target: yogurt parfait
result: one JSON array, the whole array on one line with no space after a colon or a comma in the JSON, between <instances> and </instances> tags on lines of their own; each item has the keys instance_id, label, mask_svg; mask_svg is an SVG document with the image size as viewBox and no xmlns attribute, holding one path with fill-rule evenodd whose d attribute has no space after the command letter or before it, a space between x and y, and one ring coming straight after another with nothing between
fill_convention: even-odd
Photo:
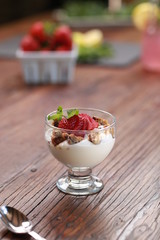
<instances>
[{"instance_id":1,"label":"yogurt parfait","mask_svg":"<svg viewBox=\"0 0 160 240\"><path fill-rule=\"evenodd\" d=\"M51 113L46 116L46 123L45 138L48 144L50 151L55 158L62 163L68 167L68 176L61 177L57 182L57 187L63 192L75 195L86 195L95 193L99 191L103 188L103 184L101 180L95 176L91 175L91 169L100 163L108 156L112 149L114 145L115 141L115 120L114 116L107 112L101 110L84 108L78 109L77 108L71 109L65 109L64 111L60 105L57 110Z\"/></svg>"}]
</instances>

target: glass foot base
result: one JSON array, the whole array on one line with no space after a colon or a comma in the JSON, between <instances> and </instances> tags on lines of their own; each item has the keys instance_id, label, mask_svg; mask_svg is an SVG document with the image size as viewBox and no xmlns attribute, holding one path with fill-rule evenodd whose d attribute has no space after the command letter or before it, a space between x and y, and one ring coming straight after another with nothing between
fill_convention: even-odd
<instances>
[{"instance_id":1,"label":"glass foot base","mask_svg":"<svg viewBox=\"0 0 160 240\"><path fill-rule=\"evenodd\" d=\"M56 184L59 190L60 190L65 193L73 195L81 196L82 195L88 195L97 193L102 190L103 186L103 182L98 178L94 176L90 176L90 180L86 182L85 180L84 182L84 178L76 178L76 180L70 179L70 177L66 176L64 176L58 180Z\"/></svg>"}]
</instances>

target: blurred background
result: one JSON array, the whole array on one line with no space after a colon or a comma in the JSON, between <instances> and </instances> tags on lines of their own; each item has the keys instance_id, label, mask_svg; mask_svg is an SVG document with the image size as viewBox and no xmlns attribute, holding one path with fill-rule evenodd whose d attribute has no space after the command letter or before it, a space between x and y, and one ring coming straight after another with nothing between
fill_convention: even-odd
<instances>
[{"instance_id":1,"label":"blurred background","mask_svg":"<svg viewBox=\"0 0 160 240\"><path fill-rule=\"evenodd\" d=\"M63 0L53 1L55 0L22 0L24 1L18 0L0 0L1 6L4 6L0 8L0 23L10 22L11 21L19 19L36 14L37 13L41 12L54 8L56 8L62 5L63 4Z\"/></svg>"},{"instance_id":2,"label":"blurred background","mask_svg":"<svg viewBox=\"0 0 160 240\"><path fill-rule=\"evenodd\" d=\"M5 23L13 22L18 20L27 18L27 25L22 24L22 28L17 29L17 33L21 34L21 36L16 36L8 42L2 43L0 46L0 56L4 57L13 56L20 45L20 40L23 34L28 32L35 20L31 16L35 16L37 20L42 21L41 25L44 25L44 31L46 31L46 27L45 22L50 21L55 24L54 20L59 23L68 25L73 30L72 38L73 42L79 47L78 60L81 63L94 63L96 62L104 66L119 67L125 67L136 61L141 57L143 64L147 70L149 69L159 71L160 67L159 58L160 47L159 43L160 9L158 0L113 0L66 0L22 0L24 1L16 0L0 0L1 4L0 13L0 24L4 26L6 30L10 30L5 25ZM119 39L113 39L114 35L112 35L112 40L108 31L114 32L118 31L122 32L126 27L134 27L138 30L139 34L132 32L129 38L129 45L126 44L127 39L121 35ZM40 50L56 50L56 47L52 48L50 43L44 42L41 47L36 48ZM64 46L61 46L57 51L64 51ZM86 31L91 29L96 31L87 33ZM28 51L33 51L33 49L28 49ZM29 17L31 17L31 23Z\"/></svg>"},{"instance_id":3,"label":"blurred background","mask_svg":"<svg viewBox=\"0 0 160 240\"><path fill-rule=\"evenodd\" d=\"M56 0L58 1L52 0L22 0L24 1L18 0L0 0L1 6L4 6L0 8L0 23L10 22L11 21L19 19L39 13L49 10L54 9L65 7L69 8L68 5L75 3L76 3L76 5L80 4L81 5L88 2L97 3L98 6L107 7L110 5L111 10L117 10L119 9L121 5L128 5L128 6L133 3L142 2L142 0L141 1L127 0L99 0L98 1L94 0L87 1L79 0L74 1ZM85 10L89 11L89 8Z\"/></svg>"}]
</instances>

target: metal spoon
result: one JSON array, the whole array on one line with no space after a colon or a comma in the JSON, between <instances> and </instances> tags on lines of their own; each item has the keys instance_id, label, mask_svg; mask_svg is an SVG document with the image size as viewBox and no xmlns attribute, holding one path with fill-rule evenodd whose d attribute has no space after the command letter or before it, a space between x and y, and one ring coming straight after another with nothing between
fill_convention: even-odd
<instances>
[{"instance_id":1,"label":"metal spoon","mask_svg":"<svg viewBox=\"0 0 160 240\"><path fill-rule=\"evenodd\" d=\"M33 228L31 221L28 220L28 219L23 213L16 209L8 206L4 206L0 207L0 217L6 227L11 231L15 233L18 233L22 234L27 233L33 237L34 239L39 240L46 240L36 233L37 232L32 231L32 226Z\"/></svg>"}]
</instances>

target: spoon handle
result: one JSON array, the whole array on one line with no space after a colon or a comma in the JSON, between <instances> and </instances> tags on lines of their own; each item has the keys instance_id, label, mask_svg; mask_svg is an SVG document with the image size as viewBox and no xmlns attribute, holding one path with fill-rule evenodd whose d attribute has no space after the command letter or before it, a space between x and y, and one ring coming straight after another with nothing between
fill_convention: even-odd
<instances>
[{"instance_id":1,"label":"spoon handle","mask_svg":"<svg viewBox=\"0 0 160 240\"><path fill-rule=\"evenodd\" d=\"M31 231L27 233L34 238L36 240L46 240L46 239L40 236L40 235L33 231Z\"/></svg>"}]
</instances>

